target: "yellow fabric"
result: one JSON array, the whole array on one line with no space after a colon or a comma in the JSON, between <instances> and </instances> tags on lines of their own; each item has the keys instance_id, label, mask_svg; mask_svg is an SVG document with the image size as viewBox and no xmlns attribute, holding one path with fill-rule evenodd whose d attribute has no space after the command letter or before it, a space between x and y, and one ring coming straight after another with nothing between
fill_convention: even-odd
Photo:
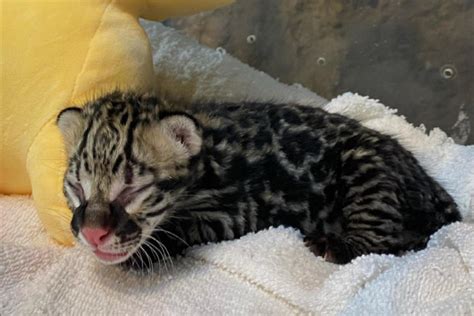
<instances>
[{"instance_id":1,"label":"yellow fabric","mask_svg":"<svg viewBox=\"0 0 474 316\"><path fill-rule=\"evenodd\" d=\"M59 111L68 106L79 103L85 99L118 87L143 91L152 91L154 84L151 51L146 35L138 22L139 16L151 19L162 19L167 17L193 13L229 3L233 0L131 0L125 1L100 0L38 1L2 0L1 5L1 40L0 147L0 193L13 194L33 194L39 215L46 229L56 241L67 245L72 244L73 239L69 231L71 212L67 209L62 192L62 179L66 161L61 137L54 121Z\"/></svg>"}]
</instances>

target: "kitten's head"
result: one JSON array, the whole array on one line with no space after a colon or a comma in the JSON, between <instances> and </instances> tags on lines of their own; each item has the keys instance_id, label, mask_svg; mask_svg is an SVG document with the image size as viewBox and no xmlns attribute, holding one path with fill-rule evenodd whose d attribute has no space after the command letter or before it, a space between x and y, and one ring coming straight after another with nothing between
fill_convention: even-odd
<instances>
[{"instance_id":1,"label":"kitten's head","mask_svg":"<svg viewBox=\"0 0 474 316\"><path fill-rule=\"evenodd\" d=\"M149 237L157 227L173 215L173 204L185 190L192 177L193 162L201 150L201 131L195 119L185 114L159 112L156 98L116 92L86 104L84 108L67 108L58 115L57 124L63 136L69 159L64 179L64 194L73 213L71 228L77 239L92 250L101 261L112 264L127 261Z\"/></svg>"}]
</instances>

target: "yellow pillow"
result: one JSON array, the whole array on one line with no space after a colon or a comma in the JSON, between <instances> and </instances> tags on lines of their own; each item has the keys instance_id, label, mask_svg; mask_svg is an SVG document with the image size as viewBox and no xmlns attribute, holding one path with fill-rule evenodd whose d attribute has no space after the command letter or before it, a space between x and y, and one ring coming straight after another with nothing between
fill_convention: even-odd
<instances>
[{"instance_id":1,"label":"yellow pillow","mask_svg":"<svg viewBox=\"0 0 474 316\"><path fill-rule=\"evenodd\" d=\"M154 78L150 45L146 36L138 21L138 17L157 20L172 16L192 13L230 3L233 0L116 0L36 1L2 0L0 13L2 30L1 49L0 152L0 193L13 194L32 194L37 207L39 216L49 234L60 243L69 245L74 242L68 226L72 213L67 209L62 192L62 179L66 161L62 141L54 119L62 108L75 104L79 104L87 98L117 88L131 89L141 91L153 91Z\"/></svg>"}]
</instances>

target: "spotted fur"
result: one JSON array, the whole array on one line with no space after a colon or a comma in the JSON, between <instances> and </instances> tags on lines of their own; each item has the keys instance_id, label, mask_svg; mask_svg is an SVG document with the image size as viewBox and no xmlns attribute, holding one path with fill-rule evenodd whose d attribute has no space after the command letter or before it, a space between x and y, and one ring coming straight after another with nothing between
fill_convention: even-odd
<instances>
[{"instance_id":1,"label":"spotted fur","mask_svg":"<svg viewBox=\"0 0 474 316\"><path fill-rule=\"evenodd\" d=\"M453 200L437 182L427 175L416 159L393 138L364 127L354 120L311 107L285 104L259 103L200 103L189 105L184 110L147 96L116 92L86 104L83 109L68 108L59 115L58 124L63 133L70 158L64 182L64 191L73 213L72 230L80 240L82 227L106 227L114 232L103 251L128 253L116 262L139 269L146 269L164 257L180 253L191 245L237 238L247 233L281 225L298 228L305 236L306 244L315 253L334 263L345 263L357 256L370 253L390 253L399 255L408 250L418 250L425 246L431 234L444 225L461 219Z\"/></svg>"}]
</instances>

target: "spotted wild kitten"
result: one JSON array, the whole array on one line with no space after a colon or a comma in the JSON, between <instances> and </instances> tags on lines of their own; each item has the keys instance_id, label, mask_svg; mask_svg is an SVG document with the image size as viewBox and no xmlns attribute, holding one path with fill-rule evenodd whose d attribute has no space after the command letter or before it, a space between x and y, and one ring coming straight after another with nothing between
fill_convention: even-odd
<instances>
[{"instance_id":1,"label":"spotted wild kitten","mask_svg":"<svg viewBox=\"0 0 474 316\"><path fill-rule=\"evenodd\" d=\"M57 123L62 132L69 156L69 163L64 179L64 193L73 212L72 231L79 241L89 247L102 262L146 270L155 262L181 252L190 245L233 239L272 226L284 225L298 228L305 236L306 243L313 253L335 263L346 263L357 256L370 253L390 253L399 255L408 250L418 250L425 246L430 236L443 225L460 220L460 215L453 200L439 184L426 174L411 154L390 137L364 127L354 120L311 107L285 104L257 103L199 103L190 105L184 110L168 105L157 98L129 93L115 92L88 103L82 108L67 108L59 114Z\"/></svg>"}]
</instances>

